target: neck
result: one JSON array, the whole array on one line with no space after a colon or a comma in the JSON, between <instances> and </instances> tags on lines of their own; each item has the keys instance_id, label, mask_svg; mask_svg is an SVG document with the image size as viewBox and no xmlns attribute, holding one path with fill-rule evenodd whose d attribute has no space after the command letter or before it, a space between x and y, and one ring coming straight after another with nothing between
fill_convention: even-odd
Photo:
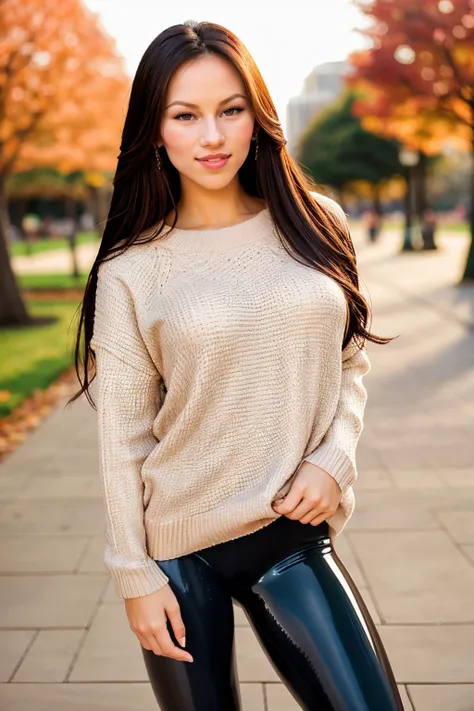
<instances>
[{"instance_id":1,"label":"neck","mask_svg":"<svg viewBox=\"0 0 474 711\"><path fill-rule=\"evenodd\" d=\"M166 225L172 225L177 211L178 218L175 228L195 230L220 229L243 222L265 208L264 200L251 196L243 191L227 190L228 186L225 190L214 191L204 190L200 188L190 193L184 189L176 211L172 210L165 218Z\"/></svg>"}]
</instances>

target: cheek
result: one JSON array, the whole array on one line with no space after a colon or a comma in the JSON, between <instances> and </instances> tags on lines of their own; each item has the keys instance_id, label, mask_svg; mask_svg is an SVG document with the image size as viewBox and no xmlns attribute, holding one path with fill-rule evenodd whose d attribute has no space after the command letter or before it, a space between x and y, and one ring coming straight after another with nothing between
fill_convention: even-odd
<instances>
[{"instance_id":1,"label":"cheek","mask_svg":"<svg viewBox=\"0 0 474 711\"><path fill-rule=\"evenodd\" d=\"M174 122L166 122L162 129L162 137L169 153L178 154L187 151L189 146L194 144L193 130L189 130L190 126L183 126L178 122L172 121Z\"/></svg>"},{"instance_id":2,"label":"cheek","mask_svg":"<svg viewBox=\"0 0 474 711\"><path fill-rule=\"evenodd\" d=\"M233 139L244 145L249 143L252 137L253 132L254 128L254 119L250 117L235 123L232 128L232 135Z\"/></svg>"}]
</instances>

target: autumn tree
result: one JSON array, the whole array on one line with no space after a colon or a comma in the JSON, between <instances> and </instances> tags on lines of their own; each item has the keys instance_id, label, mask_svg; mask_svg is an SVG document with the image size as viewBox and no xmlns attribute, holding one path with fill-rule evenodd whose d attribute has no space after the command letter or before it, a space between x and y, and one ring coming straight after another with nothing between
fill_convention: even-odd
<instances>
[{"instance_id":1,"label":"autumn tree","mask_svg":"<svg viewBox=\"0 0 474 711\"><path fill-rule=\"evenodd\" d=\"M298 158L300 162L307 166L315 180L341 191L357 181L364 181L372 186L372 193L375 210L380 214L380 189L385 182L402 171L398 156L398 143L373 134L363 128L359 119L353 115L352 108L357 96L351 92L346 92L335 103L328 107L311 122L300 140Z\"/></svg>"},{"instance_id":2,"label":"autumn tree","mask_svg":"<svg viewBox=\"0 0 474 711\"><path fill-rule=\"evenodd\" d=\"M26 325L32 322L27 312L11 267L9 255L9 223L6 186L8 175L36 168L52 167L66 175L81 171L107 171L113 169L119 144L124 104L129 85L129 81L112 39L103 30L96 16L85 8L80 0L63 0L59 3L52 0L2 0L0 4L0 325Z\"/></svg>"},{"instance_id":3,"label":"autumn tree","mask_svg":"<svg viewBox=\"0 0 474 711\"><path fill-rule=\"evenodd\" d=\"M474 279L474 3L469 0L377 0L353 0L362 12L371 18L371 25L362 32L373 42L370 50L353 53L349 58L355 69L348 82L365 95L353 109L363 118L363 124L367 129L385 136L397 138L407 147L422 150L429 155L439 153L447 141L453 146L471 150L473 161L470 222L472 240L463 279Z\"/></svg>"}]
</instances>

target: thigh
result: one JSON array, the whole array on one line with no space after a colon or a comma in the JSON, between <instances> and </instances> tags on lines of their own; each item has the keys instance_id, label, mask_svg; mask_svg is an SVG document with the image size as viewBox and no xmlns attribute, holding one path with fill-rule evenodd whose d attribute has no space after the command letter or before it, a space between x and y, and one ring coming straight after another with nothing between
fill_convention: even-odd
<instances>
[{"instance_id":1,"label":"thigh","mask_svg":"<svg viewBox=\"0 0 474 711\"><path fill-rule=\"evenodd\" d=\"M236 661L232 599L218 573L196 553L158 563L169 578L169 583L178 600L186 632L186 648L193 657L194 662L185 662L158 655L141 647L147 672L157 701L161 711L241 711ZM173 642L177 643L168 620L168 626Z\"/></svg>"},{"instance_id":2,"label":"thigh","mask_svg":"<svg viewBox=\"0 0 474 711\"><path fill-rule=\"evenodd\" d=\"M274 668L304 711L403 711L403 707L383 645L365 604L346 568L326 538L326 545L316 545L286 557L266 571L242 596L241 603L257 636Z\"/></svg>"}]
</instances>

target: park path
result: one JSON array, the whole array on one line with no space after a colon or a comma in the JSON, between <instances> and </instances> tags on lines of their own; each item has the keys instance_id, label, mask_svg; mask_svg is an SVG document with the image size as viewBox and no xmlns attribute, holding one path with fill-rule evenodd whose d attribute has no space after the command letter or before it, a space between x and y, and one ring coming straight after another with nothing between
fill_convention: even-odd
<instances>
[{"instance_id":1,"label":"park path","mask_svg":"<svg viewBox=\"0 0 474 711\"><path fill-rule=\"evenodd\" d=\"M402 335L385 347L367 344L373 367L365 382L369 394L364 429L358 451L359 477L356 487L357 508L345 531L336 539L336 548L366 600L384 641L407 711L467 711L474 708L474 310L474 287L457 288L468 245L464 236L441 237L439 252L398 255L399 236L387 232L378 244L368 245L358 231L354 232L363 287L368 290L375 311L371 330L378 335ZM82 711L86 708L116 711L156 710L136 638L128 627L122 601L118 600L102 567L103 531L98 472L95 413L83 398L68 409L59 406L0 467L0 708L4 711ZM240 610L236 607L236 641L244 711L296 711L297 706L272 669Z\"/></svg>"},{"instance_id":2,"label":"park path","mask_svg":"<svg viewBox=\"0 0 474 711\"><path fill-rule=\"evenodd\" d=\"M69 249L53 249L46 251L31 255L20 255L12 257L11 261L13 269L16 274L29 275L52 274L68 274L72 273L73 265L71 253ZM99 241L95 241L89 243L81 244L76 247L76 255L79 272L83 273L88 272L98 251Z\"/></svg>"}]
</instances>

